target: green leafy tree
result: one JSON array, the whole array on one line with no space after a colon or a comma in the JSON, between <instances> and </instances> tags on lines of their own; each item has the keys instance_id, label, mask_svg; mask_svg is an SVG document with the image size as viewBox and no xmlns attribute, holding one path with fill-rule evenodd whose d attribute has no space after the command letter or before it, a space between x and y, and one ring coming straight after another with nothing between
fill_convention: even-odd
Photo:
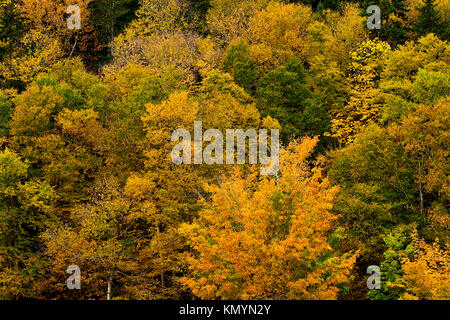
<instances>
[{"instance_id":1,"label":"green leafy tree","mask_svg":"<svg viewBox=\"0 0 450 320\"><path fill-rule=\"evenodd\" d=\"M15 153L7 149L0 152L0 297L4 299L14 299L34 296L33 282L39 279L39 272L44 262L36 254L43 244L39 239L39 233L43 231L47 222L51 219L50 214L52 210L52 205L56 195L54 191L47 183L28 178L29 166Z\"/></svg>"},{"instance_id":2,"label":"green leafy tree","mask_svg":"<svg viewBox=\"0 0 450 320\"><path fill-rule=\"evenodd\" d=\"M290 138L301 136L303 124L303 113L310 97L310 93L307 86L306 79L306 74L300 61L292 59L288 63L273 70L266 74L260 81L258 85L257 98L257 102L264 116L268 115L278 120L282 127L282 137L285 141Z\"/></svg>"},{"instance_id":3,"label":"green leafy tree","mask_svg":"<svg viewBox=\"0 0 450 320\"><path fill-rule=\"evenodd\" d=\"M414 248L411 237L412 228L404 225L400 225L392 231L383 236L383 241L388 249L383 253L384 259L380 264L381 276L381 288L378 290L372 290L368 292L368 298L375 300L398 300L404 291L404 287L397 284L405 272L402 269L402 259L405 255L412 257L414 253Z\"/></svg>"},{"instance_id":4,"label":"green leafy tree","mask_svg":"<svg viewBox=\"0 0 450 320\"><path fill-rule=\"evenodd\" d=\"M1 90L0 92L0 139L4 136L8 134L10 127L9 123L12 112L12 104L6 96Z\"/></svg>"},{"instance_id":5,"label":"green leafy tree","mask_svg":"<svg viewBox=\"0 0 450 320\"><path fill-rule=\"evenodd\" d=\"M250 55L248 47L243 41L240 41L236 44L231 44L225 56L222 66L224 70L232 75L236 83L243 88L249 93L254 93L255 89L256 82L258 78L259 74L258 69Z\"/></svg>"},{"instance_id":6,"label":"green leafy tree","mask_svg":"<svg viewBox=\"0 0 450 320\"><path fill-rule=\"evenodd\" d=\"M91 14L90 19L96 30L99 34L100 39L104 42L109 43L111 56L113 54L114 46L114 37L120 33L123 29L134 17L134 13L138 6L138 0L96 0L90 3L90 10Z\"/></svg>"}]
</instances>

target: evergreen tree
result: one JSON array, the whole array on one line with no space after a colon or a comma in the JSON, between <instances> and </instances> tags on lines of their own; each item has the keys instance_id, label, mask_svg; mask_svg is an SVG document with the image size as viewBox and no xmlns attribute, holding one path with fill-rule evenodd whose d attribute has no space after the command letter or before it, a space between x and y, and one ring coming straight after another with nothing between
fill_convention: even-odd
<instances>
[{"instance_id":1,"label":"evergreen tree","mask_svg":"<svg viewBox=\"0 0 450 320\"><path fill-rule=\"evenodd\" d=\"M271 71L259 81L259 88L256 95L258 104L260 106L263 116L270 116L278 120L283 128L281 134L283 140L286 141L293 137L300 137L302 132L303 125L303 113L309 102L311 95L307 87L305 70L299 60L292 59L285 65L283 65Z\"/></svg>"},{"instance_id":2,"label":"evergreen tree","mask_svg":"<svg viewBox=\"0 0 450 320\"><path fill-rule=\"evenodd\" d=\"M138 5L138 0L95 0L90 4L91 20L96 29L99 33L100 40L109 43L111 55L113 52L113 45L114 37L121 32L126 25L134 18L134 13L137 9Z\"/></svg>"},{"instance_id":3,"label":"evergreen tree","mask_svg":"<svg viewBox=\"0 0 450 320\"><path fill-rule=\"evenodd\" d=\"M16 3L11 0L2 0L0 3L0 59L7 52L12 48L15 43L22 35L25 29L22 18L16 7Z\"/></svg>"},{"instance_id":4,"label":"evergreen tree","mask_svg":"<svg viewBox=\"0 0 450 320\"><path fill-rule=\"evenodd\" d=\"M301 0L303 1L296 0L292 0L289 2L296 3L301 3L306 4L312 6L313 9L318 11L326 9L338 9L342 2L355 2L353 1L332 0Z\"/></svg>"},{"instance_id":5,"label":"evergreen tree","mask_svg":"<svg viewBox=\"0 0 450 320\"><path fill-rule=\"evenodd\" d=\"M249 93L254 93L257 78L259 73L254 61L253 60L250 55L248 47L242 40L238 43L230 46L223 62L222 66L225 71L233 75L235 82Z\"/></svg>"},{"instance_id":6,"label":"evergreen tree","mask_svg":"<svg viewBox=\"0 0 450 320\"><path fill-rule=\"evenodd\" d=\"M409 29L408 17L407 14L409 10L407 0L382 0L377 3L371 0L366 0L361 3L364 13L370 5L378 5L381 10L381 14L382 24L381 29L376 29L372 31L377 37L392 44L396 45L404 43L407 39L407 33Z\"/></svg>"},{"instance_id":7,"label":"evergreen tree","mask_svg":"<svg viewBox=\"0 0 450 320\"><path fill-rule=\"evenodd\" d=\"M440 13L436 8L436 0L424 0L424 5L420 7L417 7L417 9L420 13L420 15L413 27L414 31L421 36L425 35L429 33L434 33L443 40L449 40L449 26L443 22Z\"/></svg>"},{"instance_id":8,"label":"evergreen tree","mask_svg":"<svg viewBox=\"0 0 450 320\"><path fill-rule=\"evenodd\" d=\"M4 136L8 134L9 130L9 123L11 115L12 109L12 104L8 99L4 93L0 90L0 139Z\"/></svg>"}]
</instances>

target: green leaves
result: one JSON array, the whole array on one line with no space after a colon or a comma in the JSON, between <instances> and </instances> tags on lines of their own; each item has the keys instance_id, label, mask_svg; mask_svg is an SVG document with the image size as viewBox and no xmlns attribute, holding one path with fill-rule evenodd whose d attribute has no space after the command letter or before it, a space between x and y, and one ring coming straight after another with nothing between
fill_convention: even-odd
<instances>
[{"instance_id":1,"label":"green leaves","mask_svg":"<svg viewBox=\"0 0 450 320\"><path fill-rule=\"evenodd\" d=\"M437 10L436 5L437 5L436 0L424 0L423 5L417 8L420 14L418 20L414 23L413 28L416 33L421 36L426 34L433 33L440 37L443 40L448 40L450 35L449 27L444 22L439 11Z\"/></svg>"},{"instance_id":2,"label":"green leaves","mask_svg":"<svg viewBox=\"0 0 450 320\"><path fill-rule=\"evenodd\" d=\"M222 66L225 71L229 73L233 76L235 82L242 87L249 93L254 93L257 79L258 81L259 73L257 66L251 57L248 47L242 40L236 44L230 45L230 46L225 56Z\"/></svg>"},{"instance_id":3,"label":"green leaves","mask_svg":"<svg viewBox=\"0 0 450 320\"><path fill-rule=\"evenodd\" d=\"M287 64L279 67L266 74L260 81L258 85L257 98L257 102L264 116L268 115L278 120L282 126L282 136L285 141L292 138L301 136L302 121L303 119L302 114L307 104L307 100L310 96L306 83L306 76L302 63L298 60L290 60Z\"/></svg>"},{"instance_id":4,"label":"green leaves","mask_svg":"<svg viewBox=\"0 0 450 320\"><path fill-rule=\"evenodd\" d=\"M18 155L8 149L4 151L0 151L0 192L3 197L9 197L17 195L17 189L19 184L27 175L28 165L22 162L22 161Z\"/></svg>"},{"instance_id":5,"label":"green leaves","mask_svg":"<svg viewBox=\"0 0 450 320\"><path fill-rule=\"evenodd\" d=\"M2 0L0 3L0 58L3 58L4 55L8 53L8 51L14 49L13 47L17 42L23 34L25 30L24 21L23 17L20 14L15 1L11 0Z\"/></svg>"}]
</instances>

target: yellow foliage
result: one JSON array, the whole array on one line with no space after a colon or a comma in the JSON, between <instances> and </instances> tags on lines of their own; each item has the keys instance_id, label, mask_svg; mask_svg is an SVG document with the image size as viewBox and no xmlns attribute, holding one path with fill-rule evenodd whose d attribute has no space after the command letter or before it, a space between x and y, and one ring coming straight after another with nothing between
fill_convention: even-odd
<instances>
[{"instance_id":1,"label":"yellow foliage","mask_svg":"<svg viewBox=\"0 0 450 320\"><path fill-rule=\"evenodd\" d=\"M351 64L350 66L351 76L348 82L351 96L349 101L343 109L339 110L334 110L335 114L332 122L332 137L336 138L341 146L352 141L356 134L360 132L369 125L377 122L381 116L381 109L382 101L379 92L374 83L374 79L380 75L381 70L380 66L383 60L391 51L390 46L385 42L369 40L360 44L357 50L351 53Z\"/></svg>"},{"instance_id":2,"label":"yellow foliage","mask_svg":"<svg viewBox=\"0 0 450 320\"><path fill-rule=\"evenodd\" d=\"M253 59L261 66L263 70L269 70L286 62L291 58L297 58L304 60L309 51L309 44L307 30L312 21L312 10L309 6L289 4L270 3L265 10L256 12L251 19L246 36L247 40L250 45L250 49Z\"/></svg>"},{"instance_id":3,"label":"yellow foliage","mask_svg":"<svg viewBox=\"0 0 450 320\"><path fill-rule=\"evenodd\" d=\"M268 0L212 0L210 3L211 7L208 12L207 17L208 26L211 32L215 36L214 38L222 44L231 42L234 39L242 37L247 31L250 19L255 15L258 10L265 8L270 1Z\"/></svg>"},{"instance_id":4,"label":"yellow foliage","mask_svg":"<svg viewBox=\"0 0 450 320\"><path fill-rule=\"evenodd\" d=\"M428 244L418 236L416 231L412 236L416 251L414 259L404 258L402 262L402 266L404 273L401 281L406 291L401 297L402 300L420 300L424 299L431 300L446 300L450 299L450 257L448 244L445 248L441 249L437 240L432 244Z\"/></svg>"},{"instance_id":5,"label":"yellow foliage","mask_svg":"<svg viewBox=\"0 0 450 320\"><path fill-rule=\"evenodd\" d=\"M332 250L326 239L337 217L330 213L334 197L338 191L338 187L332 187L324 174L320 159L315 165L307 161L317 143L317 139L306 138L300 143L293 143L281 155L281 176L276 179L259 178L254 172L245 177L237 170L232 178L225 181L219 186L210 186L213 197L194 223L189 225L185 224L179 230L187 238L195 253L187 255L187 262L192 275L183 277L180 281L192 290L194 294L205 299L337 299L338 285L348 282L356 258L354 254L324 258Z\"/></svg>"},{"instance_id":6,"label":"yellow foliage","mask_svg":"<svg viewBox=\"0 0 450 320\"><path fill-rule=\"evenodd\" d=\"M7 87L13 84L17 85L17 83L24 85L30 84L40 72L46 71L49 67L56 63L62 58L63 54L59 41L50 37L44 33L37 31L30 31L21 39L19 44L16 49L0 61L0 83L2 83Z\"/></svg>"},{"instance_id":7,"label":"yellow foliage","mask_svg":"<svg viewBox=\"0 0 450 320\"><path fill-rule=\"evenodd\" d=\"M326 19L333 36L333 40L329 45L332 49L328 51L327 55L332 57L332 60L337 61L341 64L349 63L350 59L350 52L356 50L360 43L367 40L368 36L366 27L364 23L367 18L360 16L360 10L357 4L349 3L345 3L340 13L328 10L326 13Z\"/></svg>"},{"instance_id":8,"label":"yellow foliage","mask_svg":"<svg viewBox=\"0 0 450 320\"><path fill-rule=\"evenodd\" d=\"M169 34L177 31L181 31L186 24L183 19L183 13L187 10L188 2L184 0L140 0L140 7L136 13L136 17L127 28L124 33L125 38L129 39L147 36L158 33L167 33Z\"/></svg>"},{"instance_id":9,"label":"yellow foliage","mask_svg":"<svg viewBox=\"0 0 450 320\"><path fill-rule=\"evenodd\" d=\"M198 63L197 36L177 32L169 34L156 34L149 36L129 39L122 35L118 36L115 40L114 57L114 62L104 68L104 72L108 74L115 74L125 66L134 64L147 67L154 73L160 73L171 70L181 75L182 79L187 83L193 83L193 73L191 69Z\"/></svg>"}]
</instances>

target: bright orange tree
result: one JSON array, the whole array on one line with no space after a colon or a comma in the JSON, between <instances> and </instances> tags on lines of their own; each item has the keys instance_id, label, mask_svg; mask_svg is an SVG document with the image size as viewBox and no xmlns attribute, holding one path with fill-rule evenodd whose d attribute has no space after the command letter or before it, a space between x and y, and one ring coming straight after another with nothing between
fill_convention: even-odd
<instances>
[{"instance_id":1,"label":"bright orange tree","mask_svg":"<svg viewBox=\"0 0 450 320\"><path fill-rule=\"evenodd\" d=\"M179 230L188 240L193 250L187 257L187 263L191 271L190 275L182 278L181 282L191 289L193 293L203 299L336 299L341 285L345 284L349 279L357 254L334 255L328 240L336 217L331 212L333 199L339 188L331 186L323 171L323 158L313 163L309 160L318 139L305 138L301 143L293 143L282 153L280 166L281 174L278 178L259 178L256 172L244 178L240 172L236 172L235 176L218 187L211 187L212 201L193 224L183 224Z\"/></svg>"}]
</instances>

